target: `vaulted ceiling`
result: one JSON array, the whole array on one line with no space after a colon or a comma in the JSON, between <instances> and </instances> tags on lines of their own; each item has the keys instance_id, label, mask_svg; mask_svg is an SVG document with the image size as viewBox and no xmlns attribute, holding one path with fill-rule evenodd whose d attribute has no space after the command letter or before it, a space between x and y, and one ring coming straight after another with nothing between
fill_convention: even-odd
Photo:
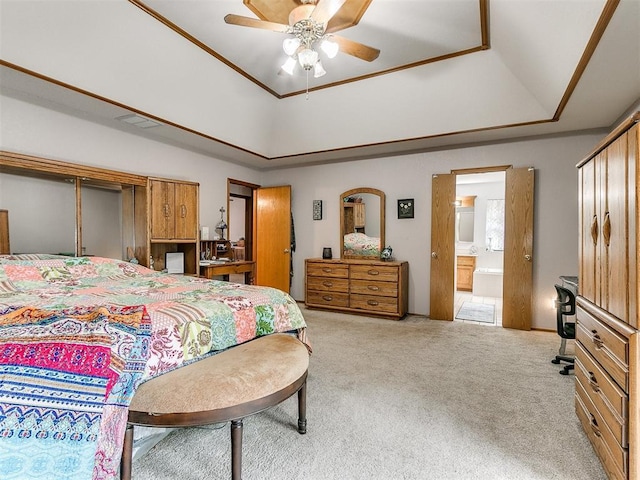
<instances>
[{"instance_id":1,"label":"vaulted ceiling","mask_svg":"<svg viewBox=\"0 0 640 480\"><path fill-rule=\"evenodd\" d=\"M640 99L640 0L347 0L327 27L336 35L380 50L380 55L370 63L342 51L333 59L320 56L327 74L319 79L300 70L291 76L278 71L286 58L281 42L292 35L224 23L227 13L286 25L288 12L299 4L294 0L47 0L0 0L0 88L1 93L215 156L261 169L400 154L472 143L610 127L624 111ZM133 113L155 121L159 125L141 128L116 120Z\"/></svg>"}]
</instances>

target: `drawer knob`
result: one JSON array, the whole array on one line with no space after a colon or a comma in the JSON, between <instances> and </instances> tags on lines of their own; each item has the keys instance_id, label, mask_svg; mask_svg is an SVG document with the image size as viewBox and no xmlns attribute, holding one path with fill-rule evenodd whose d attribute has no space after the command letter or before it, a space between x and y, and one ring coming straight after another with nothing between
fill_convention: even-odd
<instances>
[{"instance_id":1,"label":"drawer knob","mask_svg":"<svg viewBox=\"0 0 640 480\"><path fill-rule=\"evenodd\" d=\"M372 291L378 291L381 289L378 286L374 285L369 285L367 288Z\"/></svg>"},{"instance_id":2,"label":"drawer knob","mask_svg":"<svg viewBox=\"0 0 640 480\"><path fill-rule=\"evenodd\" d=\"M332 269L327 267L323 267L322 270L325 273L331 273L332 271Z\"/></svg>"},{"instance_id":3,"label":"drawer knob","mask_svg":"<svg viewBox=\"0 0 640 480\"><path fill-rule=\"evenodd\" d=\"M322 297L325 301L329 302L333 300L333 297L329 295L326 295Z\"/></svg>"},{"instance_id":4,"label":"drawer knob","mask_svg":"<svg viewBox=\"0 0 640 480\"><path fill-rule=\"evenodd\" d=\"M598 349L602 348L602 347L604 343L603 341L597 332L597 330L592 330L593 335L592 340L596 347Z\"/></svg>"},{"instance_id":5,"label":"drawer knob","mask_svg":"<svg viewBox=\"0 0 640 480\"><path fill-rule=\"evenodd\" d=\"M322 285L329 288L333 286L333 283L329 281L323 281Z\"/></svg>"},{"instance_id":6,"label":"drawer knob","mask_svg":"<svg viewBox=\"0 0 640 480\"><path fill-rule=\"evenodd\" d=\"M597 380L593 372L589 372L589 383L594 392L599 392L600 390Z\"/></svg>"},{"instance_id":7,"label":"drawer knob","mask_svg":"<svg viewBox=\"0 0 640 480\"><path fill-rule=\"evenodd\" d=\"M380 272L376 270L372 269L370 269L369 271L368 269L368 274L371 275L375 276L379 275Z\"/></svg>"},{"instance_id":8,"label":"drawer knob","mask_svg":"<svg viewBox=\"0 0 640 480\"><path fill-rule=\"evenodd\" d=\"M376 306L380 304L377 301L373 300L369 300L368 299L367 304L371 306Z\"/></svg>"},{"instance_id":9,"label":"drawer knob","mask_svg":"<svg viewBox=\"0 0 640 480\"><path fill-rule=\"evenodd\" d=\"M598 426L597 422L593 414L590 414L590 425L593 432L597 437L601 437L601 433Z\"/></svg>"}]
</instances>

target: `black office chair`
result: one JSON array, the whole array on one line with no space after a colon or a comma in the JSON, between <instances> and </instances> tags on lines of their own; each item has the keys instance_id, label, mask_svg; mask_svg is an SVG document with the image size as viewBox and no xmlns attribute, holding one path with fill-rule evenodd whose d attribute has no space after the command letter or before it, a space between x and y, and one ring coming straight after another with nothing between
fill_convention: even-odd
<instances>
[{"instance_id":1,"label":"black office chair","mask_svg":"<svg viewBox=\"0 0 640 480\"><path fill-rule=\"evenodd\" d=\"M558 373L568 375L570 371L574 369L574 357L565 354L566 344L566 339L575 339L575 322L567 322L564 317L575 315L576 311L575 296L572 291L559 285L554 285L557 292L557 298L555 302L556 307L557 325L557 332L561 338L561 344L559 352L551 362L558 365L562 361L569 363Z\"/></svg>"}]
</instances>

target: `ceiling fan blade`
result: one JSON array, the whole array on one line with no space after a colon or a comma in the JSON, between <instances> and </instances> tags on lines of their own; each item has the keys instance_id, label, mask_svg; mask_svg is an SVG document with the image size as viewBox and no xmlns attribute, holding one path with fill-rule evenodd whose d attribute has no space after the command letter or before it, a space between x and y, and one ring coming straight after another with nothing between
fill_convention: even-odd
<instances>
[{"instance_id":1,"label":"ceiling fan blade","mask_svg":"<svg viewBox=\"0 0 640 480\"><path fill-rule=\"evenodd\" d=\"M224 17L225 22L229 24L249 27L270 30L282 33L287 33L290 27L287 25L271 22L261 20L232 14L229 14Z\"/></svg>"},{"instance_id":2,"label":"ceiling fan blade","mask_svg":"<svg viewBox=\"0 0 640 480\"><path fill-rule=\"evenodd\" d=\"M325 23L329 21L342 6L346 0L319 0L316 5L311 15L311 19L318 23Z\"/></svg>"},{"instance_id":3,"label":"ceiling fan blade","mask_svg":"<svg viewBox=\"0 0 640 480\"><path fill-rule=\"evenodd\" d=\"M369 62L375 60L380 55L380 50L348 39L340 36L333 35L328 38L339 45L341 52L345 53Z\"/></svg>"}]
</instances>

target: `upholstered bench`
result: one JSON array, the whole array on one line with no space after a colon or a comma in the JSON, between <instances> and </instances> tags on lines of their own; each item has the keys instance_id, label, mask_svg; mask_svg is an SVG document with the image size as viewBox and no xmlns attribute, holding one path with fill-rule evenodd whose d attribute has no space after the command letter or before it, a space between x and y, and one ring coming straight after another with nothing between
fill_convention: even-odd
<instances>
[{"instance_id":1,"label":"upholstered bench","mask_svg":"<svg viewBox=\"0 0 640 480\"><path fill-rule=\"evenodd\" d=\"M175 427L198 426L231 421L231 435L232 479L239 480L241 476L243 418L276 405L298 392L298 433L306 434L306 384L309 356L306 346L295 337L288 334L273 334L256 339L152 379L139 386L130 405L121 465L121 480L131 479L131 469L134 425L162 427Z\"/></svg>"}]
</instances>

